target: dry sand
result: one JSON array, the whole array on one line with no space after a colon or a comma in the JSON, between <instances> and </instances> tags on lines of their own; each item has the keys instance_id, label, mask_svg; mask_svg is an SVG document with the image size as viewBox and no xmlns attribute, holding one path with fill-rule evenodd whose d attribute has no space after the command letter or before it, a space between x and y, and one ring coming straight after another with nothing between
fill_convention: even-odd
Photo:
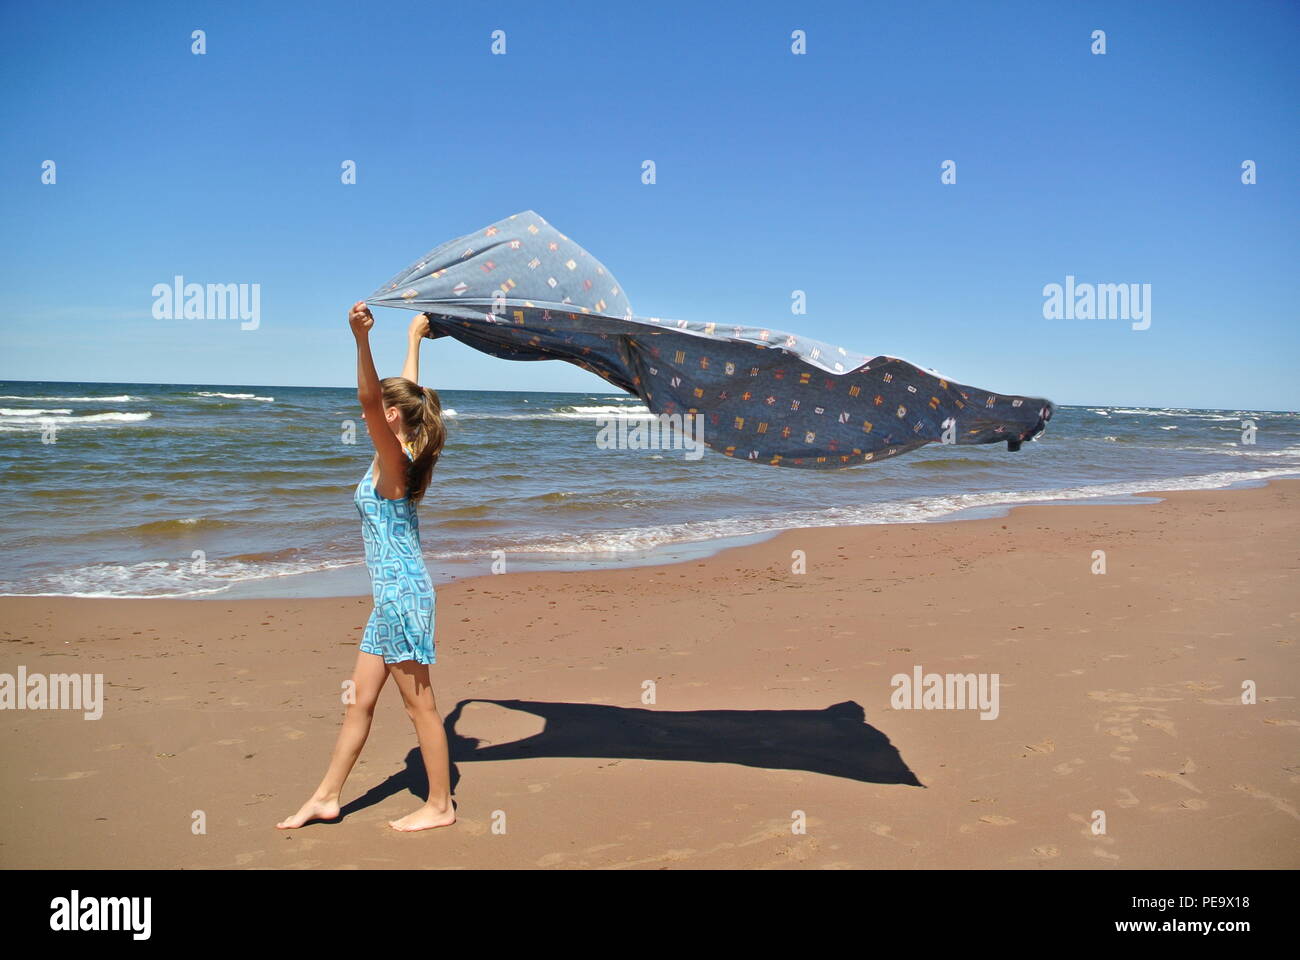
<instances>
[{"instance_id":1,"label":"dry sand","mask_svg":"<svg viewBox=\"0 0 1300 960\"><path fill-rule=\"evenodd\" d=\"M1002 519L794 531L699 562L613 571L486 576L438 588L435 690L450 732L459 823L449 829L398 835L385 822L418 806L424 781L413 731L391 683L384 692L370 739L345 792L343 818L290 833L273 827L307 798L322 774L341 719L340 685L350 674L369 598L281 601L0 599L0 673L103 673L107 705L100 720L69 711L4 711L0 865L7 867L542 867L1097 867L1300 867L1300 672L1297 663L1300 480L1249 490L1172 493L1154 506L1021 506ZM1000 675L999 717L985 721L973 710L893 710L891 678L920 666L927 672ZM1244 681L1257 683L1258 703L1241 703ZM791 573L794 550L807 553L807 573ZM1093 574L1093 550L1106 551L1107 573ZM194 811L204 811L206 833L192 831ZM1105 834L1093 832L1094 811L1105 812ZM653 680L655 703L640 699Z\"/></svg>"}]
</instances>

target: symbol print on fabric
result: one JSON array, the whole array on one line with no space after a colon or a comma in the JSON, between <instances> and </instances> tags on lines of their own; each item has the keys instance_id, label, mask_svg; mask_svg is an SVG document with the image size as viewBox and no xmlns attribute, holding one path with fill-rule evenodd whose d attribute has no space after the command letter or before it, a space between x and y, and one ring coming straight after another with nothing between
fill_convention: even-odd
<instances>
[{"instance_id":1,"label":"symbol print on fabric","mask_svg":"<svg viewBox=\"0 0 1300 960\"><path fill-rule=\"evenodd\" d=\"M761 405L771 424L757 453L765 463L799 467L837 467L907 452L936 439L937 425L949 416L957 420L959 443L986 443L1000 435L1027 437L1041 431L1053 408L1041 399L1006 397L947 382L936 374L887 355L868 363L867 356L781 331L738 324L637 316L610 270L532 211L526 211L441 246L384 286L369 302L431 310L442 328L468 345L503 358L531 360L553 357L583 367L647 403L653 415L686 407L731 425L744 412L744 432L763 432L754 411ZM874 432L866 415L878 407L877 419L892 402L900 420L913 419L901 448L888 453L878 445L891 442L887 429ZM809 397L815 392L831 394L841 409L802 405L794 396ZM749 370L750 390L721 391L721 377L741 377ZM490 307L489 301L511 297L509 312ZM816 440L798 451L799 439L811 433ZM924 421L912 416L911 407L919 402ZM750 457L752 450L732 449L737 458ZM446 303L452 314L440 315L438 303ZM981 419L971 408L988 407ZM903 404L903 393L919 398ZM788 439L776 436L789 428Z\"/></svg>"}]
</instances>

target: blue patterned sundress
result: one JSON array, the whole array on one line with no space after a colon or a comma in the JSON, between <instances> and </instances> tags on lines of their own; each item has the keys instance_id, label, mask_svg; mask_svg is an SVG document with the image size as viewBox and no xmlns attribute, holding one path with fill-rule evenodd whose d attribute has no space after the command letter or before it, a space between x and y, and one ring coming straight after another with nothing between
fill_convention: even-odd
<instances>
[{"instance_id":1,"label":"blue patterned sundress","mask_svg":"<svg viewBox=\"0 0 1300 960\"><path fill-rule=\"evenodd\" d=\"M364 630L360 651L381 656L386 663L409 661L431 664L435 662L434 631L435 593L421 550L416 503L408 497L394 500L379 496L373 486L373 461L356 489L353 499L361 516L367 566L371 577L374 608Z\"/></svg>"}]
</instances>

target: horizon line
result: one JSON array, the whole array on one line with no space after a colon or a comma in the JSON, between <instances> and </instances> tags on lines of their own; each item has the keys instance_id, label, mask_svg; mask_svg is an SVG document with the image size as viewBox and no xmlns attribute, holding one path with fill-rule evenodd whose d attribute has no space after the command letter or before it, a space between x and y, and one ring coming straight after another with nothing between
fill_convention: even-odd
<instances>
[{"instance_id":1,"label":"horizon line","mask_svg":"<svg viewBox=\"0 0 1300 960\"><path fill-rule=\"evenodd\" d=\"M106 381L84 380L69 381L12 379L0 378L0 383L33 384L91 384L121 386L236 387L252 389L300 389L355 390L354 386L297 385L291 384L193 383L168 381ZM1055 407L1129 407L1154 410L1170 410L1175 409L1213 411L1228 411L1229 407L1202 407L1167 404L1162 406L1122 402L1092 403L1052 401ZM558 394L588 395L603 391L585 390L515 390L511 389L435 387L435 390L455 392ZM1236 410L1255 413L1298 414L1297 410L1277 410L1239 406ZM610 388L608 392L613 395L638 397L633 393Z\"/></svg>"}]
</instances>

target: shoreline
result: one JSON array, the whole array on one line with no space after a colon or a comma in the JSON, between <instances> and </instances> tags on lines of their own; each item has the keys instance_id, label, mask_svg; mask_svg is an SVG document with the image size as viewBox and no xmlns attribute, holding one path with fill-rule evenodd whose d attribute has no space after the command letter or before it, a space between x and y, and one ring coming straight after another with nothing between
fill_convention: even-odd
<instances>
[{"instance_id":1,"label":"shoreline","mask_svg":"<svg viewBox=\"0 0 1300 960\"><path fill-rule=\"evenodd\" d=\"M955 508L951 511L922 519L785 527L692 540L673 541L637 550L566 554L529 552L507 553L506 562L510 573L571 573L669 566L714 558L733 550L767 542L786 533L817 530L843 530L965 522L1006 517L1017 508L1029 506L1137 506L1154 504L1170 494L1206 491L1235 491L1261 488L1280 480L1300 479L1299 474L1235 480L1215 486L1140 490L1083 497L1039 498L1017 502L1008 500ZM54 594L0 594L0 600L24 598L95 600L187 600L213 602L255 600L348 599L370 597L370 580L364 561L359 559L324 569L238 581L226 587L203 593L148 595ZM436 588L492 574L490 561L467 559L429 564ZM462 571L448 575L450 568ZM1023 494L1007 492L1007 497Z\"/></svg>"},{"instance_id":2,"label":"shoreline","mask_svg":"<svg viewBox=\"0 0 1300 960\"><path fill-rule=\"evenodd\" d=\"M413 837L393 834L383 824L417 806L423 776L411 726L392 690L382 695L370 741L345 792L342 820L285 835L273 828L317 783L338 728L340 683L349 676L371 598L195 602L4 597L0 672L102 672L107 702L101 720L46 709L0 712L8 738L0 783L13 814L0 827L0 863L7 867L368 868L417 866L571 868L727 867L1292 868L1300 865L1300 674L1296 665L1300 479L1239 490L1170 491L1143 511L1085 504L1021 505L996 518L781 531L767 540L683 564L581 572L512 572L439 586L434 684L451 742L458 826ZM1002 702L995 720L968 710L896 710L890 678L916 671L999 676ZM206 811L209 834L194 837L189 814ZM807 813L808 833L791 835L791 811ZM1257 703L1239 703L1244 681L1258 685ZM509 817L506 837L491 830L496 810ZM1096 549L1107 552L1107 573L1092 573ZM806 573L791 570L794 551L805 553ZM1105 813L1106 833L1092 832L1094 812Z\"/></svg>"}]
</instances>

